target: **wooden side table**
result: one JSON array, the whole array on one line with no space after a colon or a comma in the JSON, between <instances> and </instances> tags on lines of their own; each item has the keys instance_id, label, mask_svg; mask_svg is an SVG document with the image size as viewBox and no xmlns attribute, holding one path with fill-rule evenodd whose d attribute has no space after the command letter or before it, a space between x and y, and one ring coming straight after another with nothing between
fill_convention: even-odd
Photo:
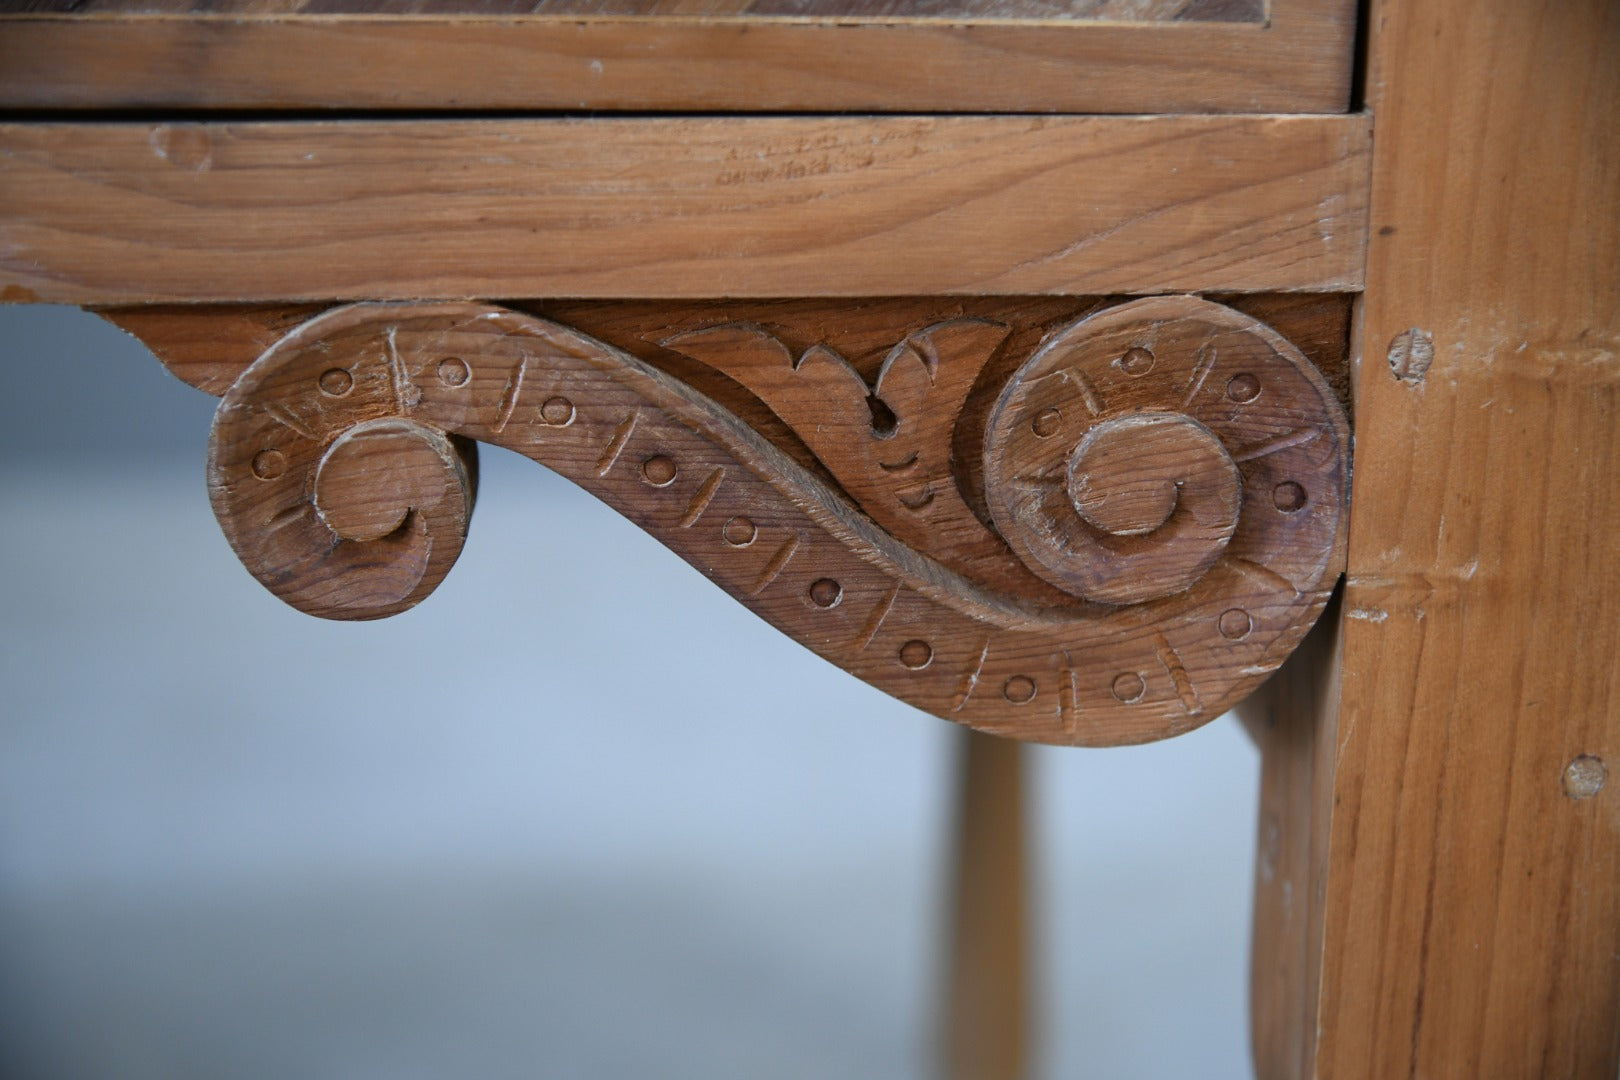
<instances>
[{"instance_id":1,"label":"wooden side table","mask_svg":"<svg viewBox=\"0 0 1620 1080\"><path fill-rule=\"evenodd\" d=\"M1253 974L1254 1045L1260 1075L1613 1075L1619 1055L1615 815L1606 784L1616 731L1620 502L1613 482L1620 177L1615 147L1620 15L1610 5L1372 4L1357 58L1355 10L1342 0L1205 3L678 3L465 5L385 3L334 16L311 4L175 5L129 0L89 5L0 4L0 296L88 305L137 335L181 378L222 398L209 456L212 505L248 571L289 604L324 618L380 618L419 603L455 563L476 491L475 440L506 446L551 467L607 501L782 631L858 677L937 716L1006 738L1099 747L1175 736L1241 703L1264 755ZM966 781L951 1038L959 1076L1016 1075L1021 1064L1021 919L1013 743L981 739Z\"/></svg>"}]
</instances>

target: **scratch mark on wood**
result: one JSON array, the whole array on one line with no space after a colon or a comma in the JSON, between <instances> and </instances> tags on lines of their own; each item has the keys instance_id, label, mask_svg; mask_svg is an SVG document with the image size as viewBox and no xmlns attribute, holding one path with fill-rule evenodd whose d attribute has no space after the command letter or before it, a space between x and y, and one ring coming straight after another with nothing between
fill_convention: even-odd
<instances>
[{"instance_id":1,"label":"scratch mark on wood","mask_svg":"<svg viewBox=\"0 0 1620 1080\"><path fill-rule=\"evenodd\" d=\"M314 513L312 504L306 501L300 501L282 506L276 510L265 523L266 530L272 532L276 531L304 518L310 513ZM334 547L338 539L334 532L333 537Z\"/></svg>"},{"instance_id":2,"label":"scratch mark on wood","mask_svg":"<svg viewBox=\"0 0 1620 1080\"><path fill-rule=\"evenodd\" d=\"M1240 557L1232 556L1227 560L1233 569L1268 589L1280 586L1291 590L1297 596L1300 592L1297 586L1287 578L1266 566Z\"/></svg>"},{"instance_id":3,"label":"scratch mark on wood","mask_svg":"<svg viewBox=\"0 0 1620 1080\"><path fill-rule=\"evenodd\" d=\"M1015 476L1012 481L1021 489L1031 492L1040 493L1055 488L1062 488L1066 482L1064 477L1051 474L1031 474Z\"/></svg>"},{"instance_id":4,"label":"scratch mark on wood","mask_svg":"<svg viewBox=\"0 0 1620 1080\"><path fill-rule=\"evenodd\" d=\"M1202 704L1195 687L1178 652L1163 633L1155 633L1157 655L1160 663L1169 675L1186 710L1189 715L1198 715L1202 710Z\"/></svg>"},{"instance_id":5,"label":"scratch mark on wood","mask_svg":"<svg viewBox=\"0 0 1620 1080\"><path fill-rule=\"evenodd\" d=\"M1088 411L1094 417L1102 415L1104 408L1103 404L1093 384L1085 373L1075 368L1070 368L1063 372L1063 377L1076 386Z\"/></svg>"},{"instance_id":6,"label":"scratch mark on wood","mask_svg":"<svg viewBox=\"0 0 1620 1080\"><path fill-rule=\"evenodd\" d=\"M803 537L795 535L785 542L773 555L766 565L751 594L756 596L776 580L796 553Z\"/></svg>"},{"instance_id":7,"label":"scratch mark on wood","mask_svg":"<svg viewBox=\"0 0 1620 1080\"><path fill-rule=\"evenodd\" d=\"M413 394L408 391L416 389L411 383L397 348L397 326L389 326L385 338L387 347L386 358L391 387L399 415L406 415L411 407L421 398L419 393Z\"/></svg>"},{"instance_id":8,"label":"scratch mark on wood","mask_svg":"<svg viewBox=\"0 0 1620 1080\"><path fill-rule=\"evenodd\" d=\"M271 404L266 404L261 407L271 419L307 440L319 442L318 437L305 425L298 421L294 415L283 406Z\"/></svg>"},{"instance_id":9,"label":"scratch mark on wood","mask_svg":"<svg viewBox=\"0 0 1620 1080\"><path fill-rule=\"evenodd\" d=\"M1200 349L1198 360L1182 404L1184 410L1189 407L1203 387L1218 358L1218 353L1208 341Z\"/></svg>"},{"instance_id":10,"label":"scratch mark on wood","mask_svg":"<svg viewBox=\"0 0 1620 1080\"><path fill-rule=\"evenodd\" d=\"M1243 462L1266 456L1313 441L1321 436L1322 430L1316 427L1308 427L1294 430L1283 435L1257 443L1233 453L1232 457L1235 462Z\"/></svg>"},{"instance_id":11,"label":"scratch mark on wood","mask_svg":"<svg viewBox=\"0 0 1620 1080\"><path fill-rule=\"evenodd\" d=\"M725 476L725 468L717 467L706 478L694 494L679 522L682 528L689 528L697 522L714 498Z\"/></svg>"},{"instance_id":12,"label":"scratch mark on wood","mask_svg":"<svg viewBox=\"0 0 1620 1080\"><path fill-rule=\"evenodd\" d=\"M1060 688L1060 713L1064 729L1072 738L1078 730L1079 709L1078 702L1078 679L1071 654L1066 650L1061 650L1064 667L1064 678Z\"/></svg>"},{"instance_id":13,"label":"scratch mark on wood","mask_svg":"<svg viewBox=\"0 0 1620 1080\"><path fill-rule=\"evenodd\" d=\"M630 413L617 427L613 435L597 461L597 475L604 476L609 472L630 440L639 418L639 410Z\"/></svg>"},{"instance_id":14,"label":"scratch mark on wood","mask_svg":"<svg viewBox=\"0 0 1620 1080\"><path fill-rule=\"evenodd\" d=\"M901 587L900 583L896 582L874 607L864 624L857 639L857 652L864 651L875 637L882 624L894 605Z\"/></svg>"},{"instance_id":15,"label":"scratch mark on wood","mask_svg":"<svg viewBox=\"0 0 1620 1080\"><path fill-rule=\"evenodd\" d=\"M970 671L966 673L958 689L953 703L952 712L960 712L971 696L979 681L990 647L990 638L986 637L976 662Z\"/></svg>"},{"instance_id":16,"label":"scratch mark on wood","mask_svg":"<svg viewBox=\"0 0 1620 1080\"><path fill-rule=\"evenodd\" d=\"M525 355L514 373L508 376L498 407L495 431L503 432L516 408L530 358Z\"/></svg>"}]
</instances>

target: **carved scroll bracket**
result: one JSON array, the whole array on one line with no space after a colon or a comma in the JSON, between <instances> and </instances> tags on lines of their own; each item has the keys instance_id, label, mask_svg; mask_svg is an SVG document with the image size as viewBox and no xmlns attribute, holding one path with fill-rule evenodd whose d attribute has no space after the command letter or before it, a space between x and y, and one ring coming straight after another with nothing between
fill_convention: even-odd
<instances>
[{"instance_id":1,"label":"carved scroll bracket","mask_svg":"<svg viewBox=\"0 0 1620 1080\"><path fill-rule=\"evenodd\" d=\"M668 336L662 346L709 366L753 393L813 454L820 471L807 468L729 410L646 361L552 321L482 304L354 305L315 316L274 342L228 389L215 422L209 469L212 500L227 537L253 575L294 607L330 618L375 618L411 607L438 584L461 549L476 479L472 440L509 447L571 478L651 533L772 624L859 678L936 715L1021 739L1091 745L1148 741L1194 728L1229 707L1282 662L1319 612L1341 567L1349 430L1324 379L1287 341L1248 315L1190 296L1128 302L1059 328L1026 358L1001 357L1010 333L993 319L950 318L901 335L870 381L828 346L796 352L761 325L721 323ZM963 491L965 472L951 450L970 395L989 389L994 399L983 429L983 492Z\"/></svg>"}]
</instances>

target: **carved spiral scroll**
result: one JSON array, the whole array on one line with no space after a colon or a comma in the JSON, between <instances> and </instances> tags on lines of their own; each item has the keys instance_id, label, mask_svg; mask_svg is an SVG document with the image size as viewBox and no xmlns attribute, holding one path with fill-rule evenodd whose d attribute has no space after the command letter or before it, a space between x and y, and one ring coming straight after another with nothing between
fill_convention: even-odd
<instances>
[{"instance_id":1,"label":"carved spiral scroll","mask_svg":"<svg viewBox=\"0 0 1620 1080\"><path fill-rule=\"evenodd\" d=\"M1093 745L1148 741L1185 731L1217 715L1282 662L1322 607L1341 559L1347 435L1343 414L1321 378L1286 342L1249 317L1191 297L1131 302L1059 330L998 390L984 431L986 491L965 492L953 471L953 426L1007 333L998 324L958 319L909 334L886 360L873 387L830 349L797 357L761 327L722 325L668 342L753 390L814 451L836 488L726 409L636 357L549 321L480 304L358 305L321 314L278 341L227 392L214 428L209 479L216 511L232 544L259 581L299 609L327 617L370 618L406 609L427 594L455 561L470 513L474 475L469 440L494 442L549 466L599 496L774 625L858 677L933 714L1022 739Z\"/></svg>"},{"instance_id":2,"label":"carved spiral scroll","mask_svg":"<svg viewBox=\"0 0 1620 1080\"><path fill-rule=\"evenodd\" d=\"M985 437L984 470L988 507L1001 534L1030 569L1068 592L1107 604L1132 604L1172 596L1193 587L1233 544L1236 563L1282 570L1291 581L1320 572L1320 554L1334 550L1338 514L1304 513L1310 492L1335 504L1343 497L1344 446L1336 405L1317 371L1288 343L1241 313L1184 297L1141 301L1095 315L1060 332L1017 370L995 404Z\"/></svg>"},{"instance_id":3,"label":"carved spiral scroll","mask_svg":"<svg viewBox=\"0 0 1620 1080\"><path fill-rule=\"evenodd\" d=\"M474 499L476 445L400 415L389 368L365 364L325 365L313 380L289 377L289 368L275 363L254 366L236 383L216 414L209 464L210 493L217 518L238 556L264 586L295 609L326 618L373 619L405 611L432 592L450 570L462 549Z\"/></svg>"}]
</instances>

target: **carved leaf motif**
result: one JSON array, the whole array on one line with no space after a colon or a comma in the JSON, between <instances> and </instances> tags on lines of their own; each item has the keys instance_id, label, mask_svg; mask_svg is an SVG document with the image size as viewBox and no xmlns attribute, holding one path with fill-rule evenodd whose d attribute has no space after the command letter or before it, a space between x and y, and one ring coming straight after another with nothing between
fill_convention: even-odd
<instances>
[{"instance_id":1,"label":"carved leaf motif","mask_svg":"<svg viewBox=\"0 0 1620 1080\"><path fill-rule=\"evenodd\" d=\"M664 340L660 344L720 370L757 395L801 438L850 496L874 521L900 540L988 588L1050 605L1072 604L1073 598L1050 587L1029 571L966 503L953 475L951 452L955 423L984 364L1008 336L1006 325L982 319L959 318L932 325L909 335L890 350L871 386L845 358L825 346L813 346L795 359L785 344L762 327L734 324L684 333Z\"/></svg>"}]
</instances>

